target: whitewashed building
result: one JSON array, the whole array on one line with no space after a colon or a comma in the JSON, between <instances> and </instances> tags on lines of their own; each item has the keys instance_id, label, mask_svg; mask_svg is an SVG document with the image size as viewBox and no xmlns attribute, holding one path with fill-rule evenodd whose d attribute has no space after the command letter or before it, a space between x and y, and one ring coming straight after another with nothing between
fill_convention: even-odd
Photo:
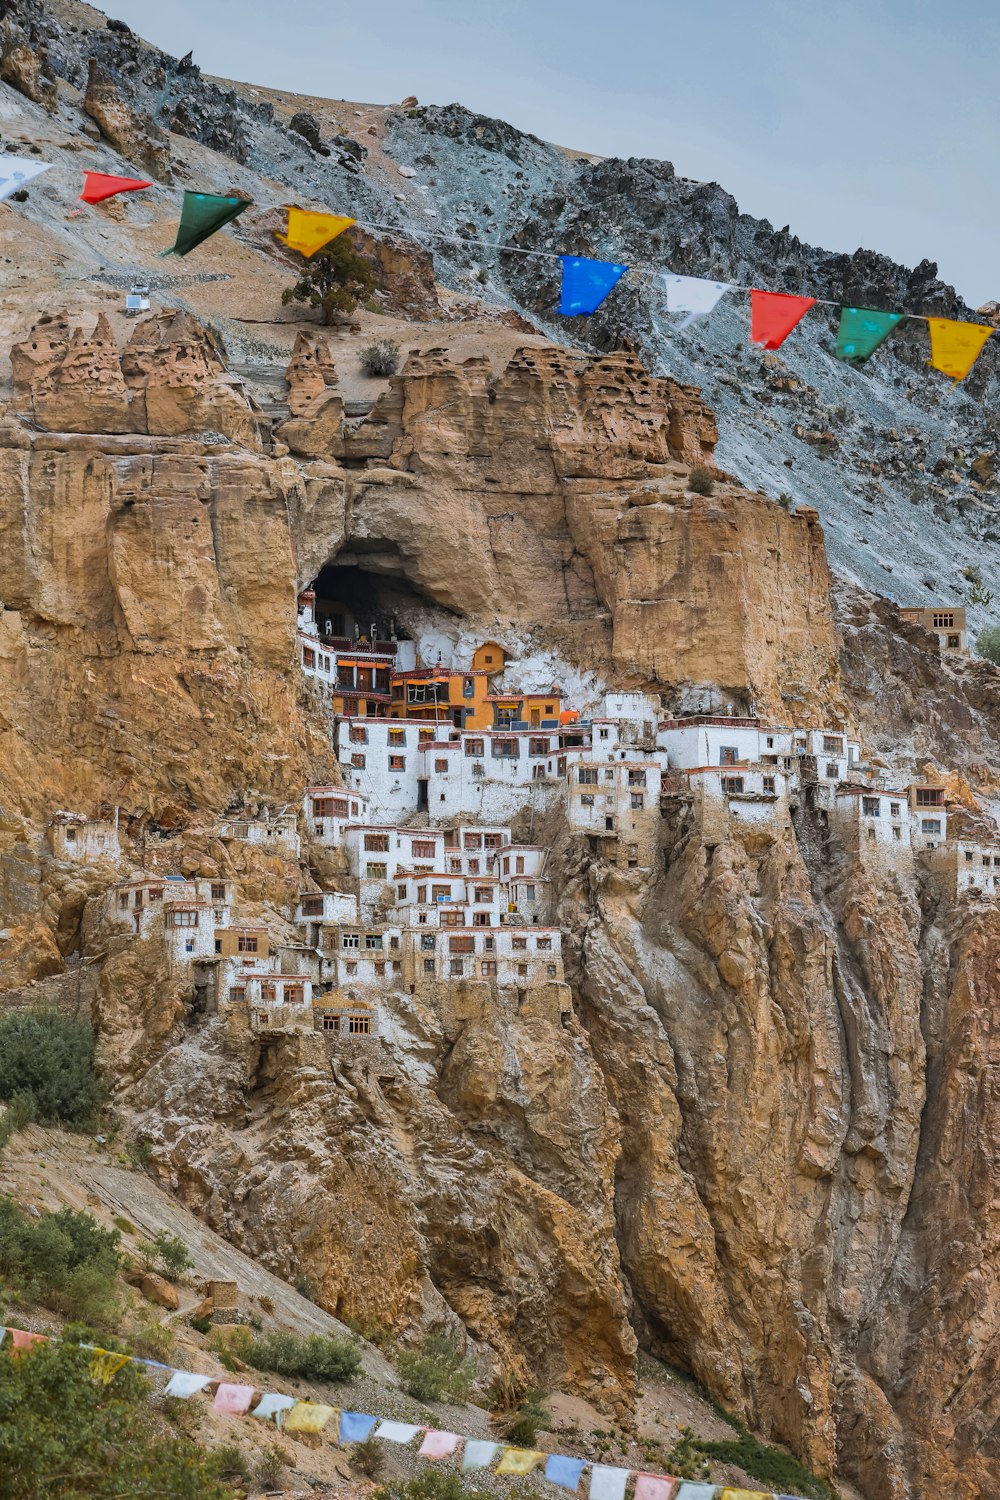
<instances>
[{"instance_id":1,"label":"whitewashed building","mask_svg":"<svg viewBox=\"0 0 1000 1500\"><path fill-rule=\"evenodd\" d=\"M304 815L307 834L314 841L326 847L338 847L342 842L344 828L349 824L367 823L369 819L369 798L362 793L339 786L315 786L307 788L304 795Z\"/></svg>"},{"instance_id":2,"label":"whitewashed building","mask_svg":"<svg viewBox=\"0 0 1000 1500\"><path fill-rule=\"evenodd\" d=\"M297 859L300 854L300 839L297 828L296 813L286 812L270 818L256 818L238 817L226 819L219 825L218 836L223 841L232 840L246 843L287 859Z\"/></svg>"},{"instance_id":3,"label":"whitewashed building","mask_svg":"<svg viewBox=\"0 0 1000 1500\"><path fill-rule=\"evenodd\" d=\"M73 812L59 811L50 820L48 832L50 846L55 859L75 862L90 863L102 860L119 861L122 856L117 822L89 819Z\"/></svg>"},{"instance_id":4,"label":"whitewashed building","mask_svg":"<svg viewBox=\"0 0 1000 1500\"><path fill-rule=\"evenodd\" d=\"M650 757L641 760L625 759L610 761L582 758L574 762L568 774L567 821L572 831L590 836L604 857L626 868L650 868L653 862L660 808L661 770L659 763Z\"/></svg>"}]
</instances>

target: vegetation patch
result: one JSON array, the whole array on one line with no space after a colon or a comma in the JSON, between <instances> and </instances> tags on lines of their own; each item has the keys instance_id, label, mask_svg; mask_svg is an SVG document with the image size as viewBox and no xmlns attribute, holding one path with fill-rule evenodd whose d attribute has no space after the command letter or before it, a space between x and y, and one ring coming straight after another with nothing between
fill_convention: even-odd
<instances>
[{"instance_id":1,"label":"vegetation patch","mask_svg":"<svg viewBox=\"0 0 1000 1500\"><path fill-rule=\"evenodd\" d=\"M114 1326L120 1311L120 1298L116 1275L119 1264L119 1231L102 1229L88 1213L65 1209L31 1218L8 1196L0 1197L0 1274L4 1278L6 1291L19 1301L37 1301L65 1316L100 1327Z\"/></svg>"},{"instance_id":2,"label":"vegetation patch","mask_svg":"<svg viewBox=\"0 0 1000 1500\"><path fill-rule=\"evenodd\" d=\"M94 1127L106 1094L95 1070L95 1035L89 1023L55 1011L20 1011L0 1017L0 1100L9 1103L18 1097L23 1111L30 1099L34 1119L45 1125L61 1124L75 1130Z\"/></svg>"},{"instance_id":3,"label":"vegetation patch","mask_svg":"<svg viewBox=\"0 0 1000 1500\"><path fill-rule=\"evenodd\" d=\"M425 1338L419 1349L402 1349L397 1358L397 1366L404 1388L408 1394L420 1401L440 1402L445 1400L464 1401L475 1379L475 1362L471 1359L464 1359L460 1354L457 1341L452 1335L444 1332L435 1332Z\"/></svg>"}]
</instances>

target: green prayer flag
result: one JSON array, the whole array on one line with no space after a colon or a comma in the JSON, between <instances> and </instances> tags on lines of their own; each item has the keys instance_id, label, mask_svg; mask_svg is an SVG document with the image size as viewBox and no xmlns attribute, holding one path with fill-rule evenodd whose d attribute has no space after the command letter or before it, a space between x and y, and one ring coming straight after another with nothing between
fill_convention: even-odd
<instances>
[{"instance_id":1,"label":"green prayer flag","mask_svg":"<svg viewBox=\"0 0 1000 1500\"><path fill-rule=\"evenodd\" d=\"M862 361L868 358L887 337L904 315L896 313L846 307L842 308L835 355L842 359Z\"/></svg>"},{"instance_id":2,"label":"green prayer flag","mask_svg":"<svg viewBox=\"0 0 1000 1500\"><path fill-rule=\"evenodd\" d=\"M184 256L251 205L251 201L235 197L203 193L186 190L175 244L164 255L174 253Z\"/></svg>"}]
</instances>

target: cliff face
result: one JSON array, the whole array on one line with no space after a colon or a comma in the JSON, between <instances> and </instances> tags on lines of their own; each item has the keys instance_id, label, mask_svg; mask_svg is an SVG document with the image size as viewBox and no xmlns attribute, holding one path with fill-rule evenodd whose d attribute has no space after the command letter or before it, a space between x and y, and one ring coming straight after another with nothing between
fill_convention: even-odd
<instances>
[{"instance_id":1,"label":"cliff face","mask_svg":"<svg viewBox=\"0 0 1000 1500\"><path fill-rule=\"evenodd\" d=\"M299 346L287 419L276 431L238 393L196 325L138 326L130 352L59 326L44 360L14 350L17 399L0 432L3 754L0 770L4 979L10 1001L71 994L76 959L94 960L94 1011L117 1104L152 1147L151 1169L209 1223L283 1275L307 1274L331 1311L398 1330L461 1320L487 1361L517 1377L573 1387L626 1415L632 1394L636 1337L690 1367L714 1394L825 1473L843 1472L872 1500L940 1493L972 1500L1000 1478L992 1446L995 1313L990 1084L996 940L994 912L962 905L913 865L888 872L829 832L808 807L770 825L708 824L697 804L668 796L648 870L616 870L553 819L546 828L573 1005L489 1005L457 991L431 1001L394 991L378 1051L328 1047L321 1034L264 1043L229 1017L204 1017L155 947L131 942L103 905L115 868L72 869L47 851L43 826L56 808L121 808L125 858L135 866L236 880L249 913L276 925L298 885L327 867L307 840L302 863L219 840L216 822L226 809L299 804L304 785L338 779L324 704L297 674L295 594L329 562L474 634L510 633L615 686L652 687L674 705L754 699L762 716L805 725L859 719L888 746L899 718L869 663L884 659L892 682L921 684L919 721L904 751L972 778L992 771L993 673L935 665L927 643L859 593L840 598L837 632L821 528L721 476L711 497L688 492L690 465L712 462L714 421L693 390L647 376L629 352L592 359L527 346L497 370L432 350L413 357L362 423L347 422L327 353Z\"/></svg>"}]
</instances>

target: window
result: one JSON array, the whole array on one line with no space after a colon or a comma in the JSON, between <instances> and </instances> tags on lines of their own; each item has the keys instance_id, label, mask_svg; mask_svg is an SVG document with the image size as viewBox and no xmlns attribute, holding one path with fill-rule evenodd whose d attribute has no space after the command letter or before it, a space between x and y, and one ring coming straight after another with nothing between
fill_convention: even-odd
<instances>
[{"instance_id":1,"label":"window","mask_svg":"<svg viewBox=\"0 0 1000 1500\"><path fill-rule=\"evenodd\" d=\"M322 896L314 896L312 897L304 897L301 901L301 909L304 916L321 916L323 913L324 905Z\"/></svg>"},{"instance_id":2,"label":"window","mask_svg":"<svg viewBox=\"0 0 1000 1500\"><path fill-rule=\"evenodd\" d=\"M360 744L368 744L368 735L366 727L351 722L349 733L349 738L351 743Z\"/></svg>"},{"instance_id":3,"label":"window","mask_svg":"<svg viewBox=\"0 0 1000 1500\"><path fill-rule=\"evenodd\" d=\"M374 964L374 972L377 977L384 977L386 970L385 960L377 960Z\"/></svg>"},{"instance_id":4,"label":"window","mask_svg":"<svg viewBox=\"0 0 1000 1500\"><path fill-rule=\"evenodd\" d=\"M348 1033L352 1035L369 1035L371 1031L371 1016L365 1012L358 1014L349 1014L348 1019Z\"/></svg>"},{"instance_id":5,"label":"window","mask_svg":"<svg viewBox=\"0 0 1000 1500\"><path fill-rule=\"evenodd\" d=\"M535 888L534 884L529 884L525 886L525 900L532 903L535 899Z\"/></svg>"},{"instance_id":6,"label":"window","mask_svg":"<svg viewBox=\"0 0 1000 1500\"><path fill-rule=\"evenodd\" d=\"M311 648L305 647L303 650L303 665L307 668L311 668L315 667L315 651Z\"/></svg>"},{"instance_id":7,"label":"window","mask_svg":"<svg viewBox=\"0 0 1000 1500\"><path fill-rule=\"evenodd\" d=\"M493 977L497 975L498 966L496 960L485 960L481 962L481 974L485 977Z\"/></svg>"},{"instance_id":8,"label":"window","mask_svg":"<svg viewBox=\"0 0 1000 1500\"><path fill-rule=\"evenodd\" d=\"M552 947L552 941L551 937L538 937L536 944L537 951L550 951Z\"/></svg>"},{"instance_id":9,"label":"window","mask_svg":"<svg viewBox=\"0 0 1000 1500\"><path fill-rule=\"evenodd\" d=\"M762 790L765 795L774 795L776 787L776 779L774 776L766 775L762 777Z\"/></svg>"},{"instance_id":10,"label":"window","mask_svg":"<svg viewBox=\"0 0 1000 1500\"><path fill-rule=\"evenodd\" d=\"M388 867L386 863L376 862L369 862L366 867L366 877L375 880L386 880Z\"/></svg>"},{"instance_id":11,"label":"window","mask_svg":"<svg viewBox=\"0 0 1000 1500\"><path fill-rule=\"evenodd\" d=\"M634 792L630 794L630 804L632 810L641 810L644 806L644 795L640 792Z\"/></svg>"},{"instance_id":12,"label":"window","mask_svg":"<svg viewBox=\"0 0 1000 1500\"><path fill-rule=\"evenodd\" d=\"M613 816L605 816L605 831L609 832L613 832L615 828L615 821Z\"/></svg>"},{"instance_id":13,"label":"window","mask_svg":"<svg viewBox=\"0 0 1000 1500\"><path fill-rule=\"evenodd\" d=\"M944 793L942 788L917 788L915 792L915 806L920 807L941 807L944 803Z\"/></svg>"},{"instance_id":14,"label":"window","mask_svg":"<svg viewBox=\"0 0 1000 1500\"><path fill-rule=\"evenodd\" d=\"M900 804L897 802L890 802L890 813L891 817L896 818L900 816Z\"/></svg>"},{"instance_id":15,"label":"window","mask_svg":"<svg viewBox=\"0 0 1000 1500\"><path fill-rule=\"evenodd\" d=\"M420 946L422 951L433 951L436 945L436 936L431 933L421 934Z\"/></svg>"},{"instance_id":16,"label":"window","mask_svg":"<svg viewBox=\"0 0 1000 1500\"><path fill-rule=\"evenodd\" d=\"M830 754L841 755L843 752L843 742L841 736L824 734L822 740L823 753Z\"/></svg>"},{"instance_id":17,"label":"window","mask_svg":"<svg viewBox=\"0 0 1000 1500\"><path fill-rule=\"evenodd\" d=\"M192 928L198 926L199 914L196 910L175 910L167 913L167 925L176 928Z\"/></svg>"},{"instance_id":18,"label":"window","mask_svg":"<svg viewBox=\"0 0 1000 1500\"><path fill-rule=\"evenodd\" d=\"M933 615L933 627L936 629L949 629L954 627L955 621L954 613L939 613L935 612Z\"/></svg>"},{"instance_id":19,"label":"window","mask_svg":"<svg viewBox=\"0 0 1000 1500\"><path fill-rule=\"evenodd\" d=\"M596 785L598 781L598 772L596 767L578 766L577 780L580 785Z\"/></svg>"},{"instance_id":20,"label":"window","mask_svg":"<svg viewBox=\"0 0 1000 1500\"><path fill-rule=\"evenodd\" d=\"M339 1032L339 1016L333 1013L324 1013L322 1017L322 1030L325 1032Z\"/></svg>"},{"instance_id":21,"label":"window","mask_svg":"<svg viewBox=\"0 0 1000 1500\"><path fill-rule=\"evenodd\" d=\"M869 797L862 797L862 811L864 816L871 817L880 817L880 799Z\"/></svg>"},{"instance_id":22,"label":"window","mask_svg":"<svg viewBox=\"0 0 1000 1500\"><path fill-rule=\"evenodd\" d=\"M613 769L606 769L604 773L604 780L607 782L613 782L615 778L615 774Z\"/></svg>"},{"instance_id":23,"label":"window","mask_svg":"<svg viewBox=\"0 0 1000 1500\"><path fill-rule=\"evenodd\" d=\"M495 738L492 742L492 752L493 758L518 758L518 741L513 738Z\"/></svg>"},{"instance_id":24,"label":"window","mask_svg":"<svg viewBox=\"0 0 1000 1500\"><path fill-rule=\"evenodd\" d=\"M486 936L483 941L483 951L488 952L493 952L495 949L495 939L491 936Z\"/></svg>"},{"instance_id":25,"label":"window","mask_svg":"<svg viewBox=\"0 0 1000 1500\"><path fill-rule=\"evenodd\" d=\"M127 892L120 894L118 901L119 907L124 909L128 907L129 900L129 896Z\"/></svg>"},{"instance_id":26,"label":"window","mask_svg":"<svg viewBox=\"0 0 1000 1500\"><path fill-rule=\"evenodd\" d=\"M474 901L478 904L491 904L493 899L493 891L492 887L478 886L474 888Z\"/></svg>"},{"instance_id":27,"label":"window","mask_svg":"<svg viewBox=\"0 0 1000 1500\"><path fill-rule=\"evenodd\" d=\"M557 773L560 775L565 775L567 768L567 758L564 756L560 756L557 761Z\"/></svg>"},{"instance_id":28,"label":"window","mask_svg":"<svg viewBox=\"0 0 1000 1500\"><path fill-rule=\"evenodd\" d=\"M544 712L547 716L551 716L554 712L554 704L545 704L544 708Z\"/></svg>"},{"instance_id":29,"label":"window","mask_svg":"<svg viewBox=\"0 0 1000 1500\"><path fill-rule=\"evenodd\" d=\"M367 951L376 950L382 950L383 946L383 939L382 934L376 933L366 933L365 938L365 947Z\"/></svg>"},{"instance_id":30,"label":"window","mask_svg":"<svg viewBox=\"0 0 1000 1500\"><path fill-rule=\"evenodd\" d=\"M766 736L766 745L768 749L773 749L774 745L774 736Z\"/></svg>"},{"instance_id":31,"label":"window","mask_svg":"<svg viewBox=\"0 0 1000 1500\"><path fill-rule=\"evenodd\" d=\"M901 827L898 825L894 825L892 831L894 840L901 841L902 835Z\"/></svg>"},{"instance_id":32,"label":"window","mask_svg":"<svg viewBox=\"0 0 1000 1500\"><path fill-rule=\"evenodd\" d=\"M351 757L351 766L358 769L364 769L366 764L366 758L364 753L354 753Z\"/></svg>"},{"instance_id":33,"label":"window","mask_svg":"<svg viewBox=\"0 0 1000 1500\"><path fill-rule=\"evenodd\" d=\"M400 940L398 935L391 935L389 947L394 950L398 950L400 946Z\"/></svg>"},{"instance_id":34,"label":"window","mask_svg":"<svg viewBox=\"0 0 1000 1500\"><path fill-rule=\"evenodd\" d=\"M211 899L214 901L224 901L226 896L226 887L224 883L213 882L211 885Z\"/></svg>"},{"instance_id":35,"label":"window","mask_svg":"<svg viewBox=\"0 0 1000 1500\"><path fill-rule=\"evenodd\" d=\"M229 994L229 1000L232 1002L244 1002L246 999L246 990L244 986L230 987Z\"/></svg>"},{"instance_id":36,"label":"window","mask_svg":"<svg viewBox=\"0 0 1000 1500\"><path fill-rule=\"evenodd\" d=\"M360 935L357 933L343 933L341 939L341 948L347 950L356 950L360 948Z\"/></svg>"},{"instance_id":37,"label":"window","mask_svg":"<svg viewBox=\"0 0 1000 1500\"><path fill-rule=\"evenodd\" d=\"M472 765L471 774L474 779L483 779L485 775L485 769L483 764L477 761Z\"/></svg>"},{"instance_id":38,"label":"window","mask_svg":"<svg viewBox=\"0 0 1000 1500\"><path fill-rule=\"evenodd\" d=\"M451 884L433 884L431 887L431 898L433 902L446 901L451 899Z\"/></svg>"},{"instance_id":39,"label":"window","mask_svg":"<svg viewBox=\"0 0 1000 1500\"><path fill-rule=\"evenodd\" d=\"M364 848L366 852L388 852L390 847L390 840L388 834L366 834L364 837Z\"/></svg>"},{"instance_id":40,"label":"window","mask_svg":"<svg viewBox=\"0 0 1000 1500\"><path fill-rule=\"evenodd\" d=\"M450 953L469 953L473 952L475 943L474 938L471 934L449 937L448 946Z\"/></svg>"},{"instance_id":41,"label":"window","mask_svg":"<svg viewBox=\"0 0 1000 1500\"><path fill-rule=\"evenodd\" d=\"M547 977L554 978L556 977L557 969L556 965L551 963L546 966Z\"/></svg>"},{"instance_id":42,"label":"window","mask_svg":"<svg viewBox=\"0 0 1000 1500\"><path fill-rule=\"evenodd\" d=\"M482 848L482 834L465 831L463 835L463 847L467 850L478 850Z\"/></svg>"},{"instance_id":43,"label":"window","mask_svg":"<svg viewBox=\"0 0 1000 1500\"><path fill-rule=\"evenodd\" d=\"M215 954L221 954L222 950L222 943L220 939L216 938L214 942L214 950Z\"/></svg>"},{"instance_id":44,"label":"window","mask_svg":"<svg viewBox=\"0 0 1000 1500\"><path fill-rule=\"evenodd\" d=\"M473 925L479 927L486 927L490 925L490 912L475 912L473 915Z\"/></svg>"},{"instance_id":45,"label":"window","mask_svg":"<svg viewBox=\"0 0 1000 1500\"><path fill-rule=\"evenodd\" d=\"M628 785L631 787L645 787L647 783L645 769L636 769L630 768L628 772Z\"/></svg>"},{"instance_id":46,"label":"window","mask_svg":"<svg viewBox=\"0 0 1000 1500\"><path fill-rule=\"evenodd\" d=\"M399 901L404 901L407 896L408 887L404 884L397 885L397 897Z\"/></svg>"},{"instance_id":47,"label":"window","mask_svg":"<svg viewBox=\"0 0 1000 1500\"><path fill-rule=\"evenodd\" d=\"M735 766L738 762L738 751L737 747L724 746L720 748L720 765L727 766Z\"/></svg>"},{"instance_id":48,"label":"window","mask_svg":"<svg viewBox=\"0 0 1000 1500\"><path fill-rule=\"evenodd\" d=\"M274 982L264 981L261 984L261 1000L264 1002L274 1002L276 998L276 988Z\"/></svg>"},{"instance_id":49,"label":"window","mask_svg":"<svg viewBox=\"0 0 1000 1500\"><path fill-rule=\"evenodd\" d=\"M449 760L445 757L439 757L435 759L434 766L435 773L439 774L448 772L449 768Z\"/></svg>"},{"instance_id":50,"label":"window","mask_svg":"<svg viewBox=\"0 0 1000 1500\"><path fill-rule=\"evenodd\" d=\"M401 755L389 755L388 760L388 769L391 771L405 771L405 757Z\"/></svg>"},{"instance_id":51,"label":"window","mask_svg":"<svg viewBox=\"0 0 1000 1500\"><path fill-rule=\"evenodd\" d=\"M435 960L432 958L423 959L423 973L433 975L435 972Z\"/></svg>"},{"instance_id":52,"label":"window","mask_svg":"<svg viewBox=\"0 0 1000 1500\"><path fill-rule=\"evenodd\" d=\"M454 958L450 960L449 971L451 977L460 977L464 974L465 968L465 964L463 958Z\"/></svg>"},{"instance_id":53,"label":"window","mask_svg":"<svg viewBox=\"0 0 1000 1500\"><path fill-rule=\"evenodd\" d=\"M931 834L940 835L942 826L939 819L925 819L921 820L921 831L925 834Z\"/></svg>"},{"instance_id":54,"label":"window","mask_svg":"<svg viewBox=\"0 0 1000 1500\"><path fill-rule=\"evenodd\" d=\"M532 779L536 781L541 781L545 779L546 775L546 766L540 762L534 765L532 771Z\"/></svg>"},{"instance_id":55,"label":"window","mask_svg":"<svg viewBox=\"0 0 1000 1500\"><path fill-rule=\"evenodd\" d=\"M357 961L346 961L346 971L349 976L356 975L358 966Z\"/></svg>"},{"instance_id":56,"label":"window","mask_svg":"<svg viewBox=\"0 0 1000 1500\"><path fill-rule=\"evenodd\" d=\"M503 837L500 833L492 832L486 832L483 837L484 847L487 849L500 849L503 845Z\"/></svg>"},{"instance_id":57,"label":"window","mask_svg":"<svg viewBox=\"0 0 1000 1500\"><path fill-rule=\"evenodd\" d=\"M464 752L467 757L481 757L484 753L484 740L480 738L466 738L464 741Z\"/></svg>"},{"instance_id":58,"label":"window","mask_svg":"<svg viewBox=\"0 0 1000 1500\"><path fill-rule=\"evenodd\" d=\"M974 858L972 850L965 850L964 857L967 863L972 863ZM984 859L984 866L989 860Z\"/></svg>"},{"instance_id":59,"label":"window","mask_svg":"<svg viewBox=\"0 0 1000 1500\"><path fill-rule=\"evenodd\" d=\"M494 660L492 653L488 654L485 654L483 658L485 665L492 665Z\"/></svg>"},{"instance_id":60,"label":"window","mask_svg":"<svg viewBox=\"0 0 1000 1500\"><path fill-rule=\"evenodd\" d=\"M529 740L529 754L533 756L544 756L548 754L549 750L549 740L546 738L531 737Z\"/></svg>"},{"instance_id":61,"label":"window","mask_svg":"<svg viewBox=\"0 0 1000 1500\"><path fill-rule=\"evenodd\" d=\"M730 795L738 795L744 793L744 779L741 777L722 777L722 789L725 794Z\"/></svg>"},{"instance_id":62,"label":"window","mask_svg":"<svg viewBox=\"0 0 1000 1500\"><path fill-rule=\"evenodd\" d=\"M468 873L475 875L480 872L480 860L477 858L468 858Z\"/></svg>"},{"instance_id":63,"label":"window","mask_svg":"<svg viewBox=\"0 0 1000 1500\"><path fill-rule=\"evenodd\" d=\"M67 842L76 842L77 838L77 829L68 826L65 831L65 837Z\"/></svg>"},{"instance_id":64,"label":"window","mask_svg":"<svg viewBox=\"0 0 1000 1500\"><path fill-rule=\"evenodd\" d=\"M388 732L388 744L392 746L401 746L405 747L406 739L405 729L390 729Z\"/></svg>"},{"instance_id":65,"label":"window","mask_svg":"<svg viewBox=\"0 0 1000 1500\"><path fill-rule=\"evenodd\" d=\"M948 648L955 649L959 648L960 644L960 637L957 635L949 634L947 638L947 644Z\"/></svg>"},{"instance_id":66,"label":"window","mask_svg":"<svg viewBox=\"0 0 1000 1500\"><path fill-rule=\"evenodd\" d=\"M516 951L527 949L527 938L523 936L515 936L512 940L512 949Z\"/></svg>"},{"instance_id":67,"label":"window","mask_svg":"<svg viewBox=\"0 0 1000 1500\"><path fill-rule=\"evenodd\" d=\"M528 973L528 967L527 963L521 963L517 965L517 972L519 977L527 977Z\"/></svg>"}]
</instances>

